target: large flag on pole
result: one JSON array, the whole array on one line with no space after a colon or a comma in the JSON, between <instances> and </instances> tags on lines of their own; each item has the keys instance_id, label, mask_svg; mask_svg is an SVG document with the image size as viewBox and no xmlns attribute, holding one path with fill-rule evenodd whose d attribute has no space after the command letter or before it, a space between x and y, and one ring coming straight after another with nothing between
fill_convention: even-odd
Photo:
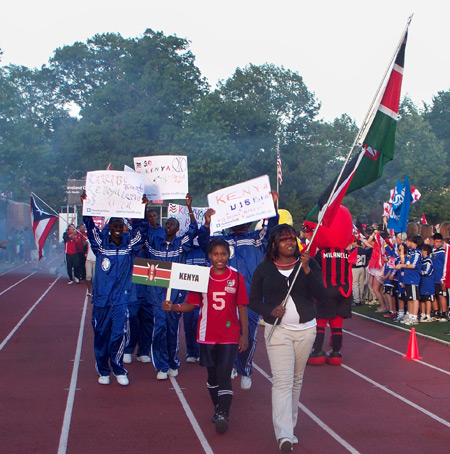
<instances>
[{"instance_id":1,"label":"large flag on pole","mask_svg":"<svg viewBox=\"0 0 450 454\"><path fill-rule=\"evenodd\" d=\"M35 241L35 243L39 253L39 260L41 260L43 256L42 250L46 240L57 218L56 216L47 212L38 206L33 196L31 196L31 219L32 229Z\"/></svg>"},{"instance_id":2,"label":"large flag on pole","mask_svg":"<svg viewBox=\"0 0 450 454\"><path fill-rule=\"evenodd\" d=\"M362 145L358 153L346 164L336 185L337 176L321 196L316 207L308 214L307 219L314 222L322 209L324 210L322 222L327 226L331 223L338 208L346 194L368 185L381 177L385 164L393 159L394 153L395 136L398 117L407 35L407 27L401 40L385 85L378 98L380 100L370 122L366 127L361 135ZM326 204L336 184L335 190L327 208Z\"/></svg>"},{"instance_id":3,"label":"large flag on pole","mask_svg":"<svg viewBox=\"0 0 450 454\"><path fill-rule=\"evenodd\" d=\"M406 175L404 185L398 180L395 190L394 197L389 215L389 218L387 224L387 229L392 229L396 232L406 232L410 208L412 199L410 186L409 184L408 175Z\"/></svg>"}]
</instances>

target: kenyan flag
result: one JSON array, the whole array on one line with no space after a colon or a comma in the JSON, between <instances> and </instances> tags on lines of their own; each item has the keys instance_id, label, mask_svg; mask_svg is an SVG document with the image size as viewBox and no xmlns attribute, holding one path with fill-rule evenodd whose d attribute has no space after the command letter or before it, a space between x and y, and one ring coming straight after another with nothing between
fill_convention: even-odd
<instances>
[{"instance_id":1,"label":"kenyan flag","mask_svg":"<svg viewBox=\"0 0 450 454\"><path fill-rule=\"evenodd\" d=\"M139 258L135 258L132 275L132 282L137 284L150 285L169 288L172 265L172 262L162 262Z\"/></svg>"},{"instance_id":2,"label":"kenyan flag","mask_svg":"<svg viewBox=\"0 0 450 454\"><path fill-rule=\"evenodd\" d=\"M380 103L371 123L367 133L363 141L363 145L357 155L347 163L322 221L325 226L330 225L346 193L350 193L355 190L368 185L381 177L384 165L394 157L394 148L404 64L407 35L406 31L396 56L389 78L382 94ZM318 214L326 204L336 182L336 177L321 196L316 206L307 216L308 221L317 222Z\"/></svg>"}]
</instances>

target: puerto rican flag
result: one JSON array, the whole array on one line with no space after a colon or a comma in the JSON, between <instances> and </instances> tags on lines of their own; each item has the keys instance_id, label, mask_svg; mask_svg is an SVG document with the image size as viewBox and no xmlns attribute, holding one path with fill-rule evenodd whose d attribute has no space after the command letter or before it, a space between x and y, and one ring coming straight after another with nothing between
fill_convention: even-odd
<instances>
[{"instance_id":1,"label":"puerto rican flag","mask_svg":"<svg viewBox=\"0 0 450 454\"><path fill-rule=\"evenodd\" d=\"M57 217L54 215L47 212L38 206L33 196L31 196L31 219L32 229L35 241L35 243L39 253L39 260L41 260L43 256L42 250L46 240L52 228L56 221Z\"/></svg>"}]
</instances>

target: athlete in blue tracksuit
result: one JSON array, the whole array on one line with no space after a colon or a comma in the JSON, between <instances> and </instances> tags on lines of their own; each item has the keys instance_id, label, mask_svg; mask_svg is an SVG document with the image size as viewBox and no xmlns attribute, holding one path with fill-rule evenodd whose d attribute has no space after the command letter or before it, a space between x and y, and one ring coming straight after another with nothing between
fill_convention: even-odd
<instances>
[{"instance_id":1,"label":"athlete in blue tracksuit","mask_svg":"<svg viewBox=\"0 0 450 454\"><path fill-rule=\"evenodd\" d=\"M83 221L86 227L86 231L92 250L96 256L96 263L95 276L93 284L93 300L92 323L94 331L94 350L96 362L96 368L100 376L99 383L108 385L111 368L119 383L123 385L128 385L127 372L122 363L124 349L128 341L128 308L131 286L133 259L144 243L146 235L146 225L139 220L135 221L132 232L123 232L123 220L119 218L111 218L107 227L100 231L95 225L91 216L84 216Z\"/></svg>"},{"instance_id":2,"label":"athlete in blue tracksuit","mask_svg":"<svg viewBox=\"0 0 450 454\"><path fill-rule=\"evenodd\" d=\"M166 294L167 288L152 286L147 286L147 297L153 306L154 325L151 351L153 363L158 372L157 379L167 379L169 375L174 376L178 375L178 370L180 363L178 358L180 314L175 312L167 312L162 310L162 302L167 299L176 304L184 303L188 291L172 289L169 298ZM189 211L191 222L186 233L179 237L175 236L179 229L179 222L174 218L169 218L165 225L165 237L155 236L149 230L146 242L147 257L153 260L181 263L186 263L186 254L193 248L193 241L198 233L198 227L191 208L192 199L188 193L185 200Z\"/></svg>"},{"instance_id":3,"label":"athlete in blue tracksuit","mask_svg":"<svg viewBox=\"0 0 450 454\"><path fill-rule=\"evenodd\" d=\"M145 363L151 362L150 353L153 334L153 327L154 323L153 316L153 307L147 298L147 286L142 284L133 284L128 306L129 313L130 339L129 343L125 350L124 362L131 363L132 359L131 355L135 350L137 344L137 350L136 354L137 360ZM165 239L165 230L157 222L157 215L155 210L151 209L147 209L146 216L149 222L148 231L151 236L158 236ZM146 249L142 248L135 257L142 258L147 258Z\"/></svg>"},{"instance_id":4,"label":"athlete in blue tracksuit","mask_svg":"<svg viewBox=\"0 0 450 454\"><path fill-rule=\"evenodd\" d=\"M251 232L247 231L251 224L246 224L230 228L230 233L224 235L214 236L213 239L218 238L222 238L227 241L230 246L231 255L228 261L228 266L235 269L244 277L247 293L250 294L251 281L256 267L263 261L267 246L267 242L272 228L278 224L279 216L277 215L269 219L267 225L264 225L261 230ZM257 328L259 324L260 316L247 307L248 313L248 349L238 353L235 364L236 371L242 376L241 385L242 389L249 389L251 385L252 367L252 362L256 347L257 339ZM203 246L209 242L210 238L210 231L209 227L212 213L214 215L214 210L208 210L205 214L205 224L200 228L199 237L199 243ZM275 206L279 196L275 191L271 192Z\"/></svg>"}]
</instances>

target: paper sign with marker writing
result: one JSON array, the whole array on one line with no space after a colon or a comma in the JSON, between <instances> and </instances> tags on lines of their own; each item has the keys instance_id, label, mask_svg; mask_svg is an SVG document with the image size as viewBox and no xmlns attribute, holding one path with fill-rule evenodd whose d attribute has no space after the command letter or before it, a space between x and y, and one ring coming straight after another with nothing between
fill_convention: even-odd
<instances>
[{"instance_id":1,"label":"paper sign with marker writing","mask_svg":"<svg viewBox=\"0 0 450 454\"><path fill-rule=\"evenodd\" d=\"M99 171L88 172L86 176L86 193L87 197L83 204L83 215L91 216L133 218L144 218L145 206L142 202L142 198L144 193L144 185L143 176L133 172L103 170Z\"/></svg>"},{"instance_id":2,"label":"paper sign with marker writing","mask_svg":"<svg viewBox=\"0 0 450 454\"><path fill-rule=\"evenodd\" d=\"M208 195L208 201L209 207L214 209L217 213L211 217L211 231L219 231L226 228L275 216L275 210L271 192L269 176L265 175L260 177L222 189Z\"/></svg>"},{"instance_id":3,"label":"paper sign with marker writing","mask_svg":"<svg viewBox=\"0 0 450 454\"><path fill-rule=\"evenodd\" d=\"M180 227L177 236L183 236L187 231L191 221L188 207L184 205L180 205L172 203L169 203L167 210L167 219L172 217L178 220ZM199 208L191 207L199 228L205 223L204 215L208 208Z\"/></svg>"},{"instance_id":4,"label":"paper sign with marker writing","mask_svg":"<svg viewBox=\"0 0 450 454\"><path fill-rule=\"evenodd\" d=\"M149 200L159 200L184 199L188 192L188 177L187 156L164 155L164 156L134 157L134 163L135 171L144 176L145 192Z\"/></svg>"}]
</instances>

